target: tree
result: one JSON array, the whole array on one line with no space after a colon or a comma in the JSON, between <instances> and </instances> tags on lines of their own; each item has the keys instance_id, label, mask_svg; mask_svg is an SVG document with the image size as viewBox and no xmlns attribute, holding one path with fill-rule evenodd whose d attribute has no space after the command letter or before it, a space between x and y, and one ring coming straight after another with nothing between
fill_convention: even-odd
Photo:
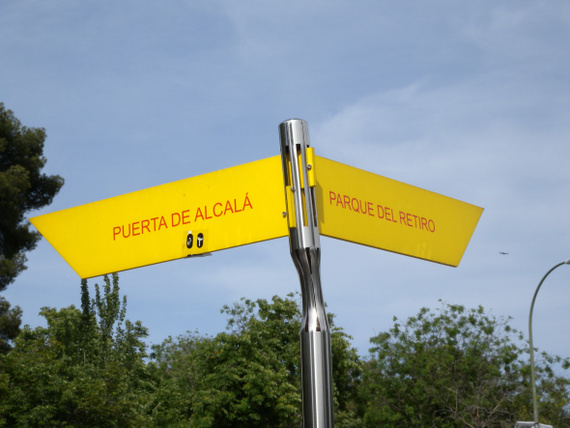
<instances>
[{"instance_id":1,"label":"tree","mask_svg":"<svg viewBox=\"0 0 570 428\"><path fill-rule=\"evenodd\" d=\"M366 426L453 427L465 427L514 426L516 420L529 420L532 415L530 389L530 371L528 363L528 348L522 345L522 335L508 325L509 318L495 318L480 307L467 310L464 306L445 304L435 313L425 308L402 324L394 317L394 327L372 338L371 357L364 367L361 389L361 410ZM543 354L542 365L538 365L540 395L543 399L540 404L541 420L556 426L570 426L570 415L566 406L569 401L569 379L554 374L553 364L560 364L567 369L569 362Z\"/></svg>"},{"instance_id":2,"label":"tree","mask_svg":"<svg viewBox=\"0 0 570 428\"><path fill-rule=\"evenodd\" d=\"M63 179L55 174L50 176L40 173L47 160L43 155L43 149L46 136L45 130L41 128L28 128L22 125L10 110L5 109L4 104L0 102L0 287L0 291L5 289L25 267L26 257L24 253L33 249L41 236L38 233L30 230L28 223L24 221L24 216L28 211L40 208L51 203L54 197L63 185Z\"/></svg>"},{"instance_id":3,"label":"tree","mask_svg":"<svg viewBox=\"0 0 570 428\"><path fill-rule=\"evenodd\" d=\"M161 376L167 383L168 389L176 392L176 402L186 404L177 421L169 420L170 424L178 423L182 420L188 421L190 426L209 427L223 426L244 427L294 427L300 424L300 402L298 378L298 347L291 342L294 337L298 343L298 308L295 301L274 297L271 303L261 299L256 302L245 299L232 307L226 306L221 310L229 316L227 332L218 333L213 339L192 334L180 338L175 343L171 339L154 349L154 357L161 370ZM161 402L162 412L168 406Z\"/></svg>"},{"instance_id":4,"label":"tree","mask_svg":"<svg viewBox=\"0 0 570 428\"><path fill-rule=\"evenodd\" d=\"M18 336L20 330L21 318L22 310L17 306L12 309L9 302L2 297L0 297L0 354L6 354L11 348L10 342Z\"/></svg>"},{"instance_id":5,"label":"tree","mask_svg":"<svg viewBox=\"0 0 570 428\"><path fill-rule=\"evenodd\" d=\"M125 319L126 301L119 298L118 275L113 275L112 281L107 276L101 291L96 283L96 298L90 301L86 282L82 281L82 311L72 306L58 310L53 308L43 308L40 314L47 320L47 327L30 328L25 326L15 341L14 348L6 355L0 357L0 426L64 426L131 427L148 426L151 422L145 407L153 390L146 371L144 338L148 332L139 322L133 324Z\"/></svg>"},{"instance_id":6,"label":"tree","mask_svg":"<svg viewBox=\"0 0 570 428\"><path fill-rule=\"evenodd\" d=\"M299 330L301 316L299 306L291 293L285 298L274 296L271 301L242 299L239 303L223 307L222 312L228 316L227 330L212 337L203 337L194 332L175 340L169 339L159 346L155 346L153 357L163 393L155 404L154 420L160 426L170 426L187 422L189 426L210 427L227 426L238 427L293 427L302 425L301 404ZM350 337L335 327L331 316L333 359L333 374L337 415L340 422L337 427L349 426L351 412L349 404L354 379L360 368L360 362L355 350L349 344Z\"/></svg>"}]
</instances>

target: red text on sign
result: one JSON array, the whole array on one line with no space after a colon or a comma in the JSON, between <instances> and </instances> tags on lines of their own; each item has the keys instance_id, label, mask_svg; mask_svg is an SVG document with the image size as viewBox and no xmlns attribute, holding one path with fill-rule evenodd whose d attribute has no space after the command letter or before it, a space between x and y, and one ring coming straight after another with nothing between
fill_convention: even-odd
<instances>
[{"instance_id":1,"label":"red text on sign","mask_svg":"<svg viewBox=\"0 0 570 428\"><path fill-rule=\"evenodd\" d=\"M116 240L118 238L128 238L132 236L137 236L142 234L147 233L158 231L164 228L168 228L166 220L164 216L156 217L134 222L119 226L113 226L113 240Z\"/></svg>"},{"instance_id":2,"label":"red text on sign","mask_svg":"<svg viewBox=\"0 0 570 428\"><path fill-rule=\"evenodd\" d=\"M253 205L247 192L243 198L236 198L197 207L195 210L187 209L180 211L173 212L165 216L164 215L135 221L121 225L113 226L112 230L113 240L125 239L180 226L191 224L192 221L197 222L239 213L244 211L253 209Z\"/></svg>"},{"instance_id":3,"label":"red text on sign","mask_svg":"<svg viewBox=\"0 0 570 428\"><path fill-rule=\"evenodd\" d=\"M380 219L433 233L435 232L436 228L434 220L415 214L400 210L395 214L394 208L373 202L353 197L333 191L329 191L329 204L342 209L358 214L374 217Z\"/></svg>"},{"instance_id":4,"label":"red text on sign","mask_svg":"<svg viewBox=\"0 0 570 428\"><path fill-rule=\"evenodd\" d=\"M247 209L253 209L252 205L247 192L243 200L239 199L228 200L224 203L220 202L216 202L211 206L206 205L202 207L197 208L194 220L196 222L200 220L207 220L216 217L221 217L229 214L233 214L241 212Z\"/></svg>"}]
</instances>

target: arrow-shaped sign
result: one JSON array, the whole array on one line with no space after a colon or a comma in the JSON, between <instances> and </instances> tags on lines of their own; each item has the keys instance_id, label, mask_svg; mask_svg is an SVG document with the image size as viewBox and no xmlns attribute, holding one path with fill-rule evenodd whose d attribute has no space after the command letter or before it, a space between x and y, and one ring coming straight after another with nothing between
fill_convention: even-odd
<instances>
[{"instance_id":1,"label":"arrow-shaped sign","mask_svg":"<svg viewBox=\"0 0 570 428\"><path fill-rule=\"evenodd\" d=\"M257 242L288 236L281 158L277 156L269 158L32 218L31 222L82 278L87 278ZM320 234L331 237L453 266L458 265L481 215L482 208L314 155L311 148L310 153L311 171L310 184L315 186Z\"/></svg>"},{"instance_id":2,"label":"arrow-shaped sign","mask_svg":"<svg viewBox=\"0 0 570 428\"><path fill-rule=\"evenodd\" d=\"M315 156L316 195L320 234L331 237L390 251L452 266L457 266L461 259L482 213L482 208L451 198L362 170L324 158Z\"/></svg>"},{"instance_id":3,"label":"arrow-shaped sign","mask_svg":"<svg viewBox=\"0 0 570 428\"><path fill-rule=\"evenodd\" d=\"M82 278L87 278L257 242L287 236L288 232L280 156L277 156L178 181L32 218L30 220L39 231Z\"/></svg>"}]
</instances>

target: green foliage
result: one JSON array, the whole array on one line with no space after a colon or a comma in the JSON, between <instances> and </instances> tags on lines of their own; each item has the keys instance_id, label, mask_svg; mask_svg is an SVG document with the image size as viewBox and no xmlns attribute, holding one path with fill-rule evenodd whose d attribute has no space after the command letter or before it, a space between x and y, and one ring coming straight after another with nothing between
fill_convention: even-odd
<instances>
[{"instance_id":1,"label":"green foliage","mask_svg":"<svg viewBox=\"0 0 570 428\"><path fill-rule=\"evenodd\" d=\"M95 297L90 300L87 282L81 282L81 310L72 306L63 309L43 308L41 313L48 327L23 328L10 351L0 357L0 426L187 427L302 427L301 404L299 333L301 315L297 295L254 300L243 299L220 310L227 318L227 328L213 337L192 333L155 345L148 361L144 342L147 332L140 322L130 323L126 318L126 299L120 297L117 275L105 278L102 286L95 284ZM435 312L425 308L405 322L395 319L392 329L373 337L370 357L363 363L350 344L350 337L334 324L334 316L330 315L335 411L335 427L340 428L391 426L422 427L513 427L516 420L532 420L528 350L520 333L509 326L509 319L493 317L481 307L468 309L461 305L443 305ZM570 380L556 372L569 367L570 362L542 353L537 363L537 379L541 421L559 427L570 426L569 397Z\"/></svg>"},{"instance_id":2,"label":"green foliage","mask_svg":"<svg viewBox=\"0 0 570 428\"><path fill-rule=\"evenodd\" d=\"M516 420L529 420L532 415L529 383L528 350L515 343L521 343L522 335L508 325L508 319L494 317L486 313L482 307L467 309L461 305L443 305L436 314L425 308L404 323L395 318L391 329L372 338L372 357L366 364L363 374L361 392L362 399L361 408L366 426L455 427L513 426ZM554 375L550 365L561 361L544 355L546 364L538 367L541 395L541 419L557 426L568 426L570 419L564 406L568 401L568 379Z\"/></svg>"},{"instance_id":3,"label":"green foliage","mask_svg":"<svg viewBox=\"0 0 570 428\"><path fill-rule=\"evenodd\" d=\"M6 288L25 267L26 258L24 253L34 248L40 237L38 233L30 230L28 223L24 221L24 214L31 210L37 209L50 204L55 196L63 185L63 179L57 175L50 176L40 173L47 160L43 155L43 148L46 135L44 129L23 127L11 110L5 110L3 103L0 103L0 291Z\"/></svg>"},{"instance_id":4,"label":"green foliage","mask_svg":"<svg viewBox=\"0 0 570 428\"><path fill-rule=\"evenodd\" d=\"M204 374L203 358L208 356L212 345L210 338L200 336L196 333L188 334L175 340L171 338L166 339L162 344L153 346L153 352L151 356L154 360L150 365L150 369L157 384L153 400L148 406L155 426L161 427L180 426L189 426L189 419L192 413L192 407L196 400L196 392Z\"/></svg>"},{"instance_id":5,"label":"green foliage","mask_svg":"<svg viewBox=\"0 0 570 428\"><path fill-rule=\"evenodd\" d=\"M222 312L229 316L227 331L210 338L191 334L174 341L170 339L159 346L154 347L154 356L158 367L169 389L176 392L174 401L185 404L184 411L177 415L177 422L184 420L192 426L203 427L222 426L245 427L291 427L300 425L300 388L298 380L298 327L298 307L293 300L274 297L271 303L264 300L252 301L245 299L231 307L225 305ZM162 413L175 413L166 403L162 403Z\"/></svg>"},{"instance_id":6,"label":"green foliage","mask_svg":"<svg viewBox=\"0 0 570 428\"><path fill-rule=\"evenodd\" d=\"M356 350L350 346L351 336L347 335L341 327L337 327L334 322L334 315L329 313L328 316L332 332L331 335L331 345L333 357L332 365L333 367L333 395L335 407L335 426L338 428L354 428L362 426L361 418L357 415L358 409L358 389L360 377L363 367L363 363Z\"/></svg>"},{"instance_id":7,"label":"green foliage","mask_svg":"<svg viewBox=\"0 0 570 428\"><path fill-rule=\"evenodd\" d=\"M10 342L17 337L20 331L21 318L22 310L17 306L12 309L10 303L6 301L3 297L0 297L0 354L6 354L11 349Z\"/></svg>"},{"instance_id":8,"label":"green foliage","mask_svg":"<svg viewBox=\"0 0 570 428\"><path fill-rule=\"evenodd\" d=\"M205 427L231 426L236 427L290 427L301 426L301 402L299 332L301 315L298 303L291 294L284 299L275 295L270 302L264 299L254 301L243 299L231 306L224 306L222 312L228 317L227 330L213 337L202 337L195 333L180 337L176 340L169 339L159 346L154 347L154 358L158 377L162 380L161 391L170 391L171 395L163 394L161 403L155 403L154 418L158 426L169 426L186 422L188 426ZM354 349L349 346L348 337L341 329L333 328L332 338L333 358L333 376L335 383L335 399L340 420L346 421L336 426L350 426L347 421L353 416L347 401L354 395L354 375L360 370L360 362ZM169 405L170 400L174 402L174 406Z\"/></svg>"},{"instance_id":9,"label":"green foliage","mask_svg":"<svg viewBox=\"0 0 570 428\"><path fill-rule=\"evenodd\" d=\"M132 324L124 320L125 310L125 301L120 305L118 286L118 277L114 274L112 283L106 276L102 297L96 284L97 298L90 302L86 282L82 282L82 311L72 306L58 310L53 308L43 308L40 314L47 320L47 327L30 328L26 325L15 341L14 349L0 359L0 422L10 426L62 426L135 427L148 425L149 420L144 405L152 389L147 385L148 379L144 362L145 348L142 338L147 337L147 331L140 323Z\"/></svg>"}]
</instances>

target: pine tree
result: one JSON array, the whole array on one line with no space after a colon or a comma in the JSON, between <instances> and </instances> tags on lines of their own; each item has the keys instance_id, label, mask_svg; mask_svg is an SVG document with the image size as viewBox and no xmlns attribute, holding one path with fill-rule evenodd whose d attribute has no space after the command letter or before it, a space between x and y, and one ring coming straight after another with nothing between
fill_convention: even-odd
<instances>
[{"instance_id":1,"label":"pine tree","mask_svg":"<svg viewBox=\"0 0 570 428\"><path fill-rule=\"evenodd\" d=\"M32 250L36 245L40 237L37 232L30 230L28 222L24 221L24 216L28 211L40 208L50 204L55 196L63 185L63 179L56 175L48 176L40 172L46 163L46 159L43 155L44 142L46 138L45 130L41 128L28 128L22 125L10 110L5 109L4 104L0 102L0 291L4 290L9 284L13 282L17 275L26 268L25 264L26 260L25 252Z\"/></svg>"}]
</instances>

